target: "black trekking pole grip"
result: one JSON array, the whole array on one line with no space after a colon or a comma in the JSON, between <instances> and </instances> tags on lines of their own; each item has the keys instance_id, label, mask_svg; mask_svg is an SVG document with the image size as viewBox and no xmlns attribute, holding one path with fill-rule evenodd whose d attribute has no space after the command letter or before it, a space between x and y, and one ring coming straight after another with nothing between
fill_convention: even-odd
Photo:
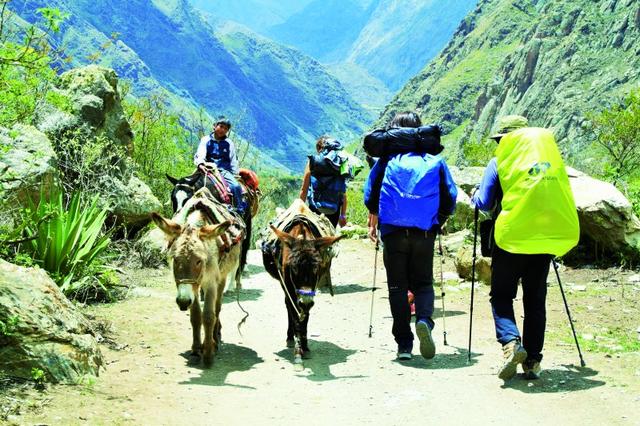
<instances>
[{"instance_id":1,"label":"black trekking pole grip","mask_svg":"<svg viewBox=\"0 0 640 426\"><path fill-rule=\"evenodd\" d=\"M574 339L579 355L581 367L585 367L586 366L579 344L570 312L566 297L564 292L559 273L559 270L555 259L552 259L552 262L558 282L563 300L565 308L569 321Z\"/></svg>"},{"instance_id":2,"label":"black trekking pole grip","mask_svg":"<svg viewBox=\"0 0 640 426\"><path fill-rule=\"evenodd\" d=\"M474 300L475 273L476 258L477 240L478 229L479 210L476 205L474 212L474 238L473 242L472 265L471 287L470 312L469 332L468 351L468 362L471 363L471 353L472 331L473 312Z\"/></svg>"}]
</instances>

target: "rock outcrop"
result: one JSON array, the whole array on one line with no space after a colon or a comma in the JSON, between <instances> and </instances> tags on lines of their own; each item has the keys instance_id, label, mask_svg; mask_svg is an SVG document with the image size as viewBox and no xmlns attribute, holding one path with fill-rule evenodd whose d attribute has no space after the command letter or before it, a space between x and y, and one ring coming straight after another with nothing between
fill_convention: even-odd
<instances>
[{"instance_id":1,"label":"rock outcrop","mask_svg":"<svg viewBox=\"0 0 640 426\"><path fill-rule=\"evenodd\" d=\"M101 138L115 151L119 149L125 156L133 150L133 135L129 124L124 114L118 89L118 80L114 70L92 65L64 72L59 78L55 90L60 97L68 100L70 105L64 110L49 104L40 108L36 115L36 127L53 141L64 143L65 138L76 138L89 141ZM149 213L161 210L161 203L152 193L148 186L133 175L128 161L113 161L118 167L112 167L96 180L97 191L102 195L101 200L112 214L112 222L123 225L130 231L135 231L143 227L149 220ZM109 149L105 149L104 155L114 155Z\"/></svg>"},{"instance_id":2,"label":"rock outcrop","mask_svg":"<svg viewBox=\"0 0 640 426\"><path fill-rule=\"evenodd\" d=\"M0 338L0 371L9 376L33 379L33 371L41 370L45 375L44 380L56 383L77 383L86 375L97 376L104 361L89 322L62 293L58 287L47 275L45 271L37 268L24 268L0 260L0 322L4 324Z\"/></svg>"},{"instance_id":3,"label":"rock outcrop","mask_svg":"<svg viewBox=\"0 0 640 426\"><path fill-rule=\"evenodd\" d=\"M15 200L24 201L28 198L36 198L39 194L42 186L45 192L57 174L56 163L56 155L47 136L32 126L17 124L10 129L0 128L0 198L11 203Z\"/></svg>"}]
</instances>

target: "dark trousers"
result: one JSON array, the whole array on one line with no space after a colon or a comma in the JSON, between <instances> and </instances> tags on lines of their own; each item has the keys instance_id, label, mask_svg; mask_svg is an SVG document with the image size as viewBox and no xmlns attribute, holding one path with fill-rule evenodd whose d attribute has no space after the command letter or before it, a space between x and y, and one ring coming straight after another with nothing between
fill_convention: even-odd
<instances>
[{"instance_id":1,"label":"dark trousers","mask_svg":"<svg viewBox=\"0 0 640 426\"><path fill-rule=\"evenodd\" d=\"M551 255L541 254L516 254L507 252L496 246L493 251L492 260L492 271L490 299L494 318L497 340L503 345L514 339L521 339L515 320L513 306L513 300L517 295L518 280L522 281L524 315L522 343L528 354L528 359L541 361L546 323L546 298L547 288L546 281L550 265Z\"/></svg>"},{"instance_id":2,"label":"dark trousers","mask_svg":"<svg viewBox=\"0 0 640 426\"><path fill-rule=\"evenodd\" d=\"M411 290L415 297L416 321L426 321L431 329L435 325L431 319L434 309L433 267L434 244L436 233L412 228L395 231L382 237L384 245L383 255L387 278L389 293L389 300L393 322L392 333L396 342L402 348L411 348L414 337L410 325L411 315L406 291Z\"/></svg>"},{"instance_id":3,"label":"dark trousers","mask_svg":"<svg viewBox=\"0 0 640 426\"><path fill-rule=\"evenodd\" d=\"M339 219L341 210L341 204L340 206L339 204L338 209L335 213L329 214L324 213L327 218L334 227L334 228L338 226ZM311 206L309 206L311 210L315 213L319 214L323 214Z\"/></svg>"}]
</instances>

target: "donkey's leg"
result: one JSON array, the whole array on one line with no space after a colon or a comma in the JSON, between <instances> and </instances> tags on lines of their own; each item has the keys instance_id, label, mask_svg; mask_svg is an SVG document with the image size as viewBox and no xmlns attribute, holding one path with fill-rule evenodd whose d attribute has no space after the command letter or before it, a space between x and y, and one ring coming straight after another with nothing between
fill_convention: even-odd
<instances>
[{"instance_id":1,"label":"donkey's leg","mask_svg":"<svg viewBox=\"0 0 640 426\"><path fill-rule=\"evenodd\" d=\"M285 304L286 306L288 319L287 338L286 340L288 348L293 348L295 343L294 340L294 329L295 313L290 304L286 296L285 297Z\"/></svg>"},{"instance_id":2,"label":"donkey's leg","mask_svg":"<svg viewBox=\"0 0 640 426\"><path fill-rule=\"evenodd\" d=\"M203 355L203 360L206 366L210 366L212 364L213 360L214 345L213 332L215 317L215 294L213 286L208 286L205 290L204 309L203 316L204 332Z\"/></svg>"},{"instance_id":3,"label":"donkey's leg","mask_svg":"<svg viewBox=\"0 0 640 426\"><path fill-rule=\"evenodd\" d=\"M190 312L190 320L192 327L193 338L192 345L192 355L200 356L200 353L202 349L201 337L201 333L202 315L201 311L199 298L199 294L195 293L195 298L191 305Z\"/></svg>"},{"instance_id":4,"label":"donkey's leg","mask_svg":"<svg viewBox=\"0 0 640 426\"><path fill-rule=\"evenodd\" d=\"M225 283L225 278L218 283L216 298L215 303L215 315L213 332L214 348L214 353L217 353L221 342L221 326L220 315L221 307L223 299L223 295Z\"/></svg>"},{"instance_id":5,"label":"donkey's leg","mask_svg":"<svg viewBox=\"0 0 640 426\"><path fill-rule=\"evenodd\" d=\"M310 312L305 315L304 320L300 321L300 342L302 353L302 358L308 358L310 355L310 351L308 345L307 332L307 328L310 316Z\"/></svg>"}]
</instances>

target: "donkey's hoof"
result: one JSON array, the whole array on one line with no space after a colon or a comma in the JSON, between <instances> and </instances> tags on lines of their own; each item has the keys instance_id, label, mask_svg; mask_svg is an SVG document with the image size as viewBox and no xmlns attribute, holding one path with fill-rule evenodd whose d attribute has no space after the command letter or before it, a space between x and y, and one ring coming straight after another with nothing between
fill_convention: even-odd
<instances>
[{"instance_id":1,"label":"donkey's hoof","mask_svg":"<svg viewBox=\"0 0 640 426\"><path fill-rule=\"evenodd\" d=\"M289 348L294 348L295 346L295 340L293 339L287 339L286 342L286 347Z\"/></svg>"},{"instance_id":2,"label":"donkey's hoof","mask_svg":"<svg viewBox=\"0 0 640 426\"><path fill-rule=\"evenodd\" d=\"M302 353L301 355L302 359L310 359L311 357L311 353L309 349L305 350L303 349Z\"/></svg>"},{"instance_id":3,"label":"donkey's hoof","mask_svg":"<svg viewBox=\"0 0 640 426\"><path fill-rule=\"evenodd\" d=\"M209 354L207 355L203 355L202 360L203 358L203 362L206 367L210 367L213 363L214 358L213 354Z\"/></svg>"}]
</instances>

